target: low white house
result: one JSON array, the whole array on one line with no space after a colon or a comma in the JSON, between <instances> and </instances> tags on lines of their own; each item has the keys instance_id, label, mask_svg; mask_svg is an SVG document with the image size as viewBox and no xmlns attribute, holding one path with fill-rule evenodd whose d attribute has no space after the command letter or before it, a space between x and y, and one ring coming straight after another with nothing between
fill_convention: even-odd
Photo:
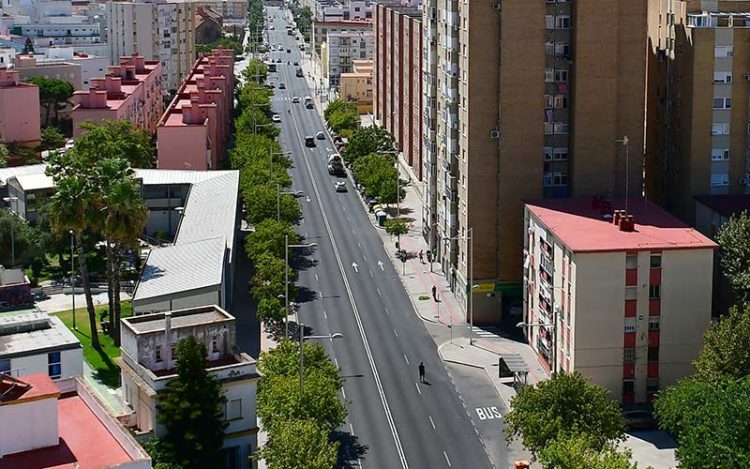
<instances>
[{"instance_id":1,"label":"low white house","mask_svg":"<svg viewBox=\"0 0 750 469\"><path fill-rule=\"evenodd\" d=\"M153 433L158 437L163 435L164 429L157 422L157 406L159 393L166 389L167 384L177 376L174 359L177 343L182 339L192 335L206 346L208 357L207 371L221 382L226 399L225 418L228 424L225 433L224 448L228 462L247 461L257 447L256 390L260 376L256 369L256 360L245 353L238 352L236 345L235 318L218 306L206 306L196 308L143 315L122 319L121 336L121 356L118 363L121 368L123 394L126 402L133 410L137 433Z\"/></svg>"}]
</instances>

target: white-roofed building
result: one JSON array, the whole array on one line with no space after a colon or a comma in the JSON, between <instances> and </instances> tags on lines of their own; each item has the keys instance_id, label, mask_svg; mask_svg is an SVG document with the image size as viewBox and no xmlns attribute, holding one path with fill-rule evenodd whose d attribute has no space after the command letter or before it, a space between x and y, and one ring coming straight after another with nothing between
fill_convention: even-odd
<instances>
[{"instance_id":1,"label":"white-roofed building","mask_svg":"<svg viewBox=\"0 0 750 469\"><path fill-rule=\"evenodd\" d=\"M31 223L35 223L37 218L37 212L51 194L53 190L53 186L52 179L43 173L37 173L23 174L11 177L7 181L7 191L9 198L9 208L15 213L25 220Z\"/></svg>"}]
</instances>

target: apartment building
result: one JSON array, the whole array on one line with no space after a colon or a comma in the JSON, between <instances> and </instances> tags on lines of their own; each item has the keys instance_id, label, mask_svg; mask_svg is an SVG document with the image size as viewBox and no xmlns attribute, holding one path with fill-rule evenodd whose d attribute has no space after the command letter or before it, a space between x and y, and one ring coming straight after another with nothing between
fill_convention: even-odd
<instances>
[{"instance_id":1,"label":"apartment building","mask_svg":"<svg viewBox=\"0 0 750 469\"><path fill-rule=\"evenodd\" d=\"M312 28L312 42L315 54L319 59L321 55L321 45L327 41L329 33L333 33L348 32L352 33L363 32L372 32L372 19L348 20L332 21L328 22L324 21L313 21Z\"/></svg>"},{"instance_id":2,"label":"apartment building","mask_svg":"<svg viewBox=\"0 0 750 469\"><path fill-rule=\"evenodd\" d=\"M234 74L234 57L231 49L214 49L211 54L200 58L196 61L192 71L182 84L174 99L160 120L157 131L158 167L162 169L188 169L199 170L218 169L223 166L226 155L226 142L229 136L233 106Z\"/></svg>"},{"instance_id":3,"label":"apartment building","mask_svg":"<svg viewBox=\"0 0 750 469\"><path fill-rule=\"evenodd\" d=\"M748 116L748 85L750 75L750 1L716 1L658 0L651 2L650 25L651 46L648 51L649 71L649 132L647 136L647 171L654 175L649 181L648 193L688 223L697 223L695 196L706 198L749 193L750 120Z\"/></svg>"},{"instance_id":4,"label":"apartment building","mask_svg":"<svg viewBox=\"0 0 750 469\"><path fill-rule=\"evenodd\" d=\"M321 59L323 76L328 78L331 86L340 86L340 73L349 73L353 72L353 60L373 60L373 50L374 36L372 31L343 31L341 32L329 32L326 40L321 46Z\"/></svg>"},{"instance_id":5,"label":"apartment building","mask_svg":"<svg viewBox=\"0 0 750 469\"><path fill-rule=\"evenodd\" d=\"M696 359L702 346L704 332L710 323L714 242L652 203L640 198L607 200L601 197L588 198L547 199L526 203L524 222L524 323L531 325L525 329L530 344L549 368L570 372L577 371L610 391L613 398L625 404L640 403L652 400L656 392L692 373L691 362Z\"/></svg>"},{"instance_id":6,"label":"apartment building","mask_svg":"<svg viewBox=\"0 0 750 469\"><path fill-rule=\"evenodd\" d=\"M138 2L109 2L108 7L108 25L109 43L112 57L129 56L136 52L150 60L158 60L162 62L163 89L168 90L177 90L180 84L190 71L196 56L195 47L195 29L194 20L197 6L190 2Z\"/></svg>"},{"instance_id":7,"label":"apartment building","mask_svg":"<svg viewBox=\"0 0 750 469\"><path fill-rule=\"evenodd\" d=\"M75 90L80 90L83 84L82 77L82 68L80 64L76 63L72 60L58 59L47 59L30 54L18 54L14 60L15 68L18 72L22 80L26 80L32 77L41 77L61 80L69 82Z\"/></svg>"},{"instance_id":8,"label":"apartment building","mask_svg":"<svg viewBox=\"0 0 750 469\"><path fill-rule=\"evenodd\" d=\"M427 184L422 223L427 237L454 291L469 304L466 292L474 291L474 317L476 322L499 321L502 309L521 295L523 199L611 194L642 194L645 86L646 82L647 0L513 2L500 0L481 2L428 0L423 4L425 121L424 178ZM469 268L473 271L475 289L468 289Z\"/></svg>"},{"instance_id":9,"label":"apartment building","mask_svg":"<svg viewBox=\"0 0 750 469\"><path fill-rule=\"evenodd\" d=\"M83 122L99 123L108 120L129 120L134 126L151 134L155 132L157 124L163 108L162 77L162 64L158 61L147 60L141 55L134 54L129 57L121 57L118 65L108 67L108 72L104 77L91 79L89 91L76 91L73 96L75 104L72 113L74 138L84 132L79 126Z\"/></svg>"},{"instance_id":10,"label":"apartment building","mask_svg":"<svg viewBox=\"0 0 750 469\"><path fill-rule=\"evenodd\" d=\"M248 12L248 2L241 0L201 0L197 1L192 1L196 8L203 7L209 8L219 14L224 19L231 19L246 20Z\"/></svg>"},{"instance_id":11,"label":"apartment building","mask_svg":"<svg viewBox=\"0 0 750 469\"><path fill-rule=\"evenodd\" d=\"M4 66L0 66L0 143L20 142L32 146L37 145L40 140L39 90L37 86L22 81L19 72L14 69L9 69Z\"/></svg>"},{"instance_id":12,"label":"apartment building","mask_svg":"<svg viewBox=\"0 0 750 469\"><path fill-rule=\"evenodd\" d=\"M118 361L121 371L124 400L133 410L133 420L138 431L144 433L153 432L154 437L162 437L165 430L158 422L158 396L177 375L175 361L178 341L191 335L205 346L207 354L206 371L220 382L227 401L224 416L226 423L224 447L228 460L235 462L227 467L242 467L257 448L256 390L260 375L257 371L255 359L246 354L237 351L235 317L215 305L198 308L143 315L121 319L121 356Z\"/></svg>"},{"instance_id":13,"label":"apartment building","mask_svg":"<svg viewBox=\"0 0 750 469\"><path fill-rule=\"evenodd\" d=\"M420 182L424 178L422 156L423 120L422 116L423 96L423 46L422 9L400 2L377 2L374 7L375 43L375 67L376 73L374 78L375 100L375 116L379 123L393 135L404 160L412 169Z\"/></svg>"},{"instance_id":14,"label":"apartment building","mask_svg":"<svg viewBox=\"0 0 750 469\"><path fill-rule=\"evenodd\" d=\"M350 73L341 73L340 78L340 98L356 105L359 114L369 114L373 112L373 60L352 60L353 71Z\"/></svg>"}]
</instances>

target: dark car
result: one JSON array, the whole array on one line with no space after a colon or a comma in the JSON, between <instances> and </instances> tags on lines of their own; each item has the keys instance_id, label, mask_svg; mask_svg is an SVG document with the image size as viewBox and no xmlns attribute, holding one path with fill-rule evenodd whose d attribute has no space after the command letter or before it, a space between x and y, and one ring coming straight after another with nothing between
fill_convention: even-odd
<instances>
[{"instance_id":1,"label":"dark car","mask_svg":"<svg viewBox=\"0 0 750 469\"><path fill-rule=\"evenodd\" d=\"M279 89L285 89L285 85L284 83L280 83L278 86Z\"/></svg>"},{"instance_id":2,"label":"dark car","mask_svg":"<svg viewBox=\"0 0 750 469\"><path fill-rule=\"evenodd\" d=\"M316 145L314 136L305 136L305 145L308 147L315 147Z\"/></svg>"},{"instance_id":3,"label":"dark car","mask_svg":"<svg viewBox=\"0 0 750 469\"><path fill-rule=\"evenodd\" d=\"M652 430L657 428L657 425L652 413L645 409L629 409L622 412L625 423L628 430Z\"/></svg>"}]
</instances>

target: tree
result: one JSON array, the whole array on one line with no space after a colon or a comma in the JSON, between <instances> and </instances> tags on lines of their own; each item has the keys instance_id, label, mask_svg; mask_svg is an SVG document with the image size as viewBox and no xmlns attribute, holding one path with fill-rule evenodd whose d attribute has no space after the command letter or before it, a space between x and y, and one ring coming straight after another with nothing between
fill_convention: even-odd
<instances>
[{"instance_id":1,"label":"tree","mask_svg":"<svg viewBox=\"0 0 750 469\"><path fill-rule=\"evenodd\" d=\"M1 144L0 145L0 168L6 167L8 162L9 151L7 147L5 145Z\"/></svg>"},{"instance_id":2,"label":"tree","mask_svg":"<svg viewBox=\"0 0 750 469\"><path fill-rule=\"evenodd\" d=\"M409 230L409 226L406 221L402 218L391 218L386 220L385 225L386 232L391 235L401 236L407 234Z\"/></svg>"},{"instance_id":3,"label":"tree","mask_svg":"<svg viewBox=\"0 0 750 469\"><path fill-rule=\"evenodd\" d=\"M176 361L177 377L169 382L165 391L159 396L157 420L166 427L166 433L162 441L164 448L172 461L184 468L201 468L212 467L220 457L219 452L223 444L225 428L227 424L223 420L223 408L226 400L220 383L206 371L207 353L204 345L191 335L178 342Z\"/></svg>"},{"instance_id":4,"label":"tree","mask_svg":"<svg viewBox=\"0 0 750 469\"><path fill-rule=\"evenodd\" d=\"M290 340L282 340L277 347L266 352L262 352L258 361L258 369L266 376L276 376L297 377L299 372L299 349L298 344ZM317 370L329 378L338 382L338 387L344 384L339 375L339 370L326 353L324 348L320 344L307 342L305 346L305 368Z\"/></svg>"},{"instance_id":5,"label":"tree","mask_svg":"<svg viewBox=\"0 0 750 469\"><path fill-rule=\"evenodd\" d=\"M358 182L362 184L365 188L363 192L365 196L375 198L384 203L394 203L397 201L398 177L398 171L395 166L393 158L389 155L385 154L372 153L357 159L353 166L354 174ZM401 197L405 192L401 190Z\"/></svg>"},{"instance_id":6,"label":"tree","mask_svg":"<svg viewBox=\"0 0 750 469\"><path fill-rule=\"evenodd\" d=\"M0 239L4 240L0 244L0 264L9 267L14 266L12 261L13 255L13 248L15 251L15 265L27 264L32 258L39 254L34 241L34 230L24 221L6 209L0 209Z\"/></svg>"},{"instance_id":7,"label":"tree","mask_svg":"<svg viewBox=\"0 0 750 469\"><path fill-rule=\"evenodd\" d=\"M84 290L87 310L89 318L92 346L96 349L100 349L100 344L97 329L97 319L93 301L87 261L83 241L84 232L97 228L94 220L99 211L95 206L95 195L85 173L77 171L70 171L63 174L59 173L52 173L55 180L55 192L50 199L50 212L53 229L60 235L64 236L70 230L74 232L80 274ZM48 171L53 167L49 166Z\"/></svg>"},{"instance_id":8,"label":"tree","mask_svg":"<svg viewBox=\"0 0 750 469\"><path fill-rule=\"evenodd\" d=\"M353 131L359 127L360 123L359 114L355 104L345 102L340 99L336 99L328 104L324 112L324 116L329 126L335 132L340 133L345 130Z\"/></svg>"},{"instance_id":9,"label":"tree","mask_svg":"<svg viewBox=\"0 0 750 469\"><path fill-rule=\"evenodd\" d=\"M289 468L310 469L330 469L336 466L339 443L330 441L327 429L318 425L313 420L294 420L287 422L276 431L271 434L267 443L257 454L257 458L265 460L270 469L285 469Z\"/></svg>"},{"instance_id":10,"label":"tree","mask_svg":"<svg viewBox=\"0 0 750 469\"><path fill-rule=\"evenodd\" d=\"M684 379L677 384L658 394L654 408L660 427L667 430L676 436L679 444L675 454L681 467L690 468L707 466L729 468L750 467L750 377L746 376L738 380L732 379L721 381L702 381L693 377Z\"/></svg>"},{"instance_id":11,"label":"tree","mask_svg":"<svg viewBox=\"0 0 750 469\"><path fill-rule=\"evenodd\" d=\"M584 434L577 435L566 435L551 441L539 451L538 458L543 468L548 469L637 469L637 464L631 463L631 451L619 452L611 445L607 445L600 451L594 450L590 437Z\"/></svg>"},{"instance_id":12,"label":"tree","mask_svg":"<svg viewBox=\"0 0 750 469\"><path fill-rule=\"evenodd\" d=\"M693 363L696 378L708 382L717 382L729 378L740 378L750 375L750 304L741 310L739 306L731 308L728 314L722 317L718 323L708 329L704 336L704 345L697 360Z\"/></svg>"},{"instance_id":13,"label":"tree","mask_svg":"<svg viewBox=\"0 0 750 469\"><path fill-rule=\"evenodd\" d=\"M38 77L29 77L26 81L39 87L39 95L40 103L45 109L45 126L49 126L50 116L51 111L54 110L55 116L55 123L58 123L58 106L67 102L72 96L75 91L73 85L66 81L52 78L45 78L40 76Z\"/></svg>"},{"instance_id":14,"label":"tree","mask_svg":"<svg viewBox=\"0 0 750 469\"><path fill-rule=\"evenodd\" d=\"M65 136L60 133L55 127L44 127L41 132L41 142L39 147L39 151L53 150L61 148L65 145L66 141Z\"/></svg>"},{"instance_id":15,"label":"tree","mask_svg":"<svg viewBox=\"0 0 750 469\"><path fill-rule=\"evenodd\" d=\"M245 205L247 222L252 225L256 225L265 220L270 219L275 219L277 212L277 195L276 188L266 185L247 188L243 188L242 194ZM286 194L280 196L279 200L280 218L284 223L291 225L297 224L301 218L301 210L297 201L292 195Z\"/></svg>"},{"instance_id":16,"label":"tree","mask_svg":"<svg viewBox=\"0 0 750 469\"><path fill-rule=\"evenodd\" d=\"M252 279L252 293L253 297L259 300L263 298L277 298L285 293L285 261L276 257L269 253L264 253L255 260L255 274ZM288 276L290 283L295 280L296 274L293 269L288 268ZM294 297L292 293L293 289L290 284L290 297Z\"/></svg>"},{"instance_id":17,"label":"tree","mask_svg":"<svg viewBox=\"0 0 750 469\"><path fill-rule=\"evenodd\" d=\"M92 168L104 155L110 157L118 157L127 161L131 168L153 168L155 161L155 149L147 132L136 127L130 122L126 120L117 121L113 120L107 120L99 124L85 122L78 126L86 132L76 139L74 147L66 153L74 153L70 157L80 159L82 164Z\"/></svg>"},{"instance_id":18,"label":"tree","mask_svg":"<svg viewBox=\"0 0 750 469\"><path fill-rule=\"evenodd\" d=\"M271 297L264 297L259 299L256 315L258 321L268 324L278 324L282 322L286 316L285 308L280 299Z\"/></svg>"},{"instance_id":19,"label":"tree","mask_svg":"<svg viewBox=\"0 0 750 469\"><path fill-rule=\"evenodd\" d=\"M25 43L23 51L23 54L34 54L35 50L34 49L34 44L30 37L27 37Z\"/></svg>"},{"instance_id":20,"label":"tree","mask_svg":"<svg viewBox=\"0 0 750 469\"><path fill-rule=\"evenodd\" d=\"M590 447L596 451L602 450L606 445L624 439L624 422L618 405L608 398L608 390L590 383L579 372L569 373L554 373L552 378L541 382L535 387L525 387L511 400L511 410L506 416L508 441L521 437L525 447L535 454L557 438L564 435L585 434L590 436Z\"/></svg>"},{"instance_id":21,"label":"tree","mask_svg":"<svg viewBox=\"0 0 750 469\"><path fill-rule=\"evenodd\" d=\"M722 271L736 295L739 302L744 303L750 302L750 217L746 211L732 217L722 226L717 235L717 240L720 247L720 262Z\"/></svg>"},{"instance_id":22,"label":"tree","mask_svg":"<svg viewBox=\"0 0 750 469\"><path fill-rule=\"evenodd\" d=\"M384 128L379 126L372 126L359 128L355 130L346 147L343 156L348 163L352 164L360 158L373 153L391 152L395 150L395 142L392 135Z\"/></svg>"},{"instance_id":23,"label":"tree","mask_svg":"<svg viewBox=\"0 0 750 469\"><path fill-rule=\"evenodd\" d=\"M258 59L252 59L248 64L246 68L242 72L243 76L247 82L254 81L259 83L263 83L267 78L268 73L268 69L264 63Z\"/></svg>"},{"instance_id":24,"label":"tree","mask_svg":"<svg viewBox=\"0 0 750 469\"><path fill-rule=\"evenodd\" d=\"M268 219L261 222L255 226L255 231L251 233L246 237L245 244L245 251L249 259L254 260L258 259L263 253L270 253L281 259L285 257L285 236L288 236L288 244L297 244L299 240L298 236L288 224L272 219Z\"/></svg>"}]
</instances>

